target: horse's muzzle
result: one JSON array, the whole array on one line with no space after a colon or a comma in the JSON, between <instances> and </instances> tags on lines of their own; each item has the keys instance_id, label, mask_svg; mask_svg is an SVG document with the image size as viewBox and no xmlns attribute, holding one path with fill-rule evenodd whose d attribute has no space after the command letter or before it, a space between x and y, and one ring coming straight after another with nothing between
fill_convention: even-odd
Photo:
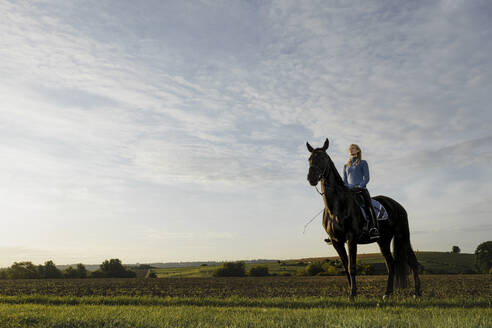
<instances>
[{"instance_id":1,"label":"horse's muzzle","mask_svg":"<svg viewBox=\"0 0 492 328\"><path fill-rule=\"evenodd\" d=\"M307 179L312 186L316 186L321 179L321 174L316 174L312 172L312 170L311 169L307 176Z\"/></svg>"}]
</instances>

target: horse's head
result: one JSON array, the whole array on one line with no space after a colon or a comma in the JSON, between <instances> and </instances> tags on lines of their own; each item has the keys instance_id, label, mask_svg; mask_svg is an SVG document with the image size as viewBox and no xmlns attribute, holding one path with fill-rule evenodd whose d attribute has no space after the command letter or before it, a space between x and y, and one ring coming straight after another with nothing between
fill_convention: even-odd
<instances>
[{"instance_id":1,"label":"horse's head","mask_svg":"<svg viewBox=\"0 0 492 328\"><path fill-rule=\"evenodd\" d=\"M309 158L309 169L308 173L307 178L309 182L312 186L316 186L319 181L323 178L326 172L329 167L329 157L326 151L329 145L329 141L330 140L326 139L323 146L319 148L314 149L308 142L306 144L307 148L311 154Z\"/></svg>"}]
</instances>

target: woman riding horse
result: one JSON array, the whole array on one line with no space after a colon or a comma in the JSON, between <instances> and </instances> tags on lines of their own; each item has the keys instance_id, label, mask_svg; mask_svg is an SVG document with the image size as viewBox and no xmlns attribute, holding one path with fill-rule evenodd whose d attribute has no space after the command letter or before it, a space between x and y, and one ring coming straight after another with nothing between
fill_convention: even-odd
<instances>
[{"instance_id":1,"label":"woman riding horse","mask_svg":"<svg viewBox=\"0 0 492 328\"><path fill-rule=\"evenodd\" d=\"M370 179L368 163L362 159L362 153L360 147L355 144L351 144L348 150L350 155L348 162L344 166L344 172L343 177L345 185L351 189L362 194L366 208L369 209L370 220L372 224L372 228L368 230L369 219L367 223L366 228L369 232L371 239L375 239L379 237L379 232L377 226L377 221L372 204L371 198L367 189L366 186Z\"/></svg>"},{"instance_id":2,"label":"woman riding horse","mask_svg":"<svg viewBox=\"0 0 492 328\"><path fill-rule=\"evenodd\" d=\"M308 149L311 154L309 158L309 170L307 178L311 185L315 186L320 182L325 209L323 219L323 226L330 238L343 264L351 291L349 296L354 297L357 293L355 276L356 270L357 244L363 244L377 242L384 257L388 271L388 278L384 296L389 297L393 292L394 277L396 277L396 285L404 288L407 284L408 267L410 267L413 273L415 288L415 296L420 296L419 264L411 246L408 219L405 209L397 201L385 196L377 196L373 198L385 207L389 219L382 221L379 225L379 231L380 237L376 240L372 240L364 230L366 223L357 200L357 194L354 190L347 187L328 154L326 152L330 143L327 138L322 148L315 148L306 143ZM390 245L393 240L393 255L391 254ZM347 243L348 255L345 247Z\"/></svg>"}]
</instances>

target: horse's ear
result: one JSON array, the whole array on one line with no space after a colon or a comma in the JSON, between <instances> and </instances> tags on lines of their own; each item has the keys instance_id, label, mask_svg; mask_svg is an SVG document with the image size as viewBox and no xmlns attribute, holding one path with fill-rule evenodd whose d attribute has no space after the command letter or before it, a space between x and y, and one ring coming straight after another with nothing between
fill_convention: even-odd
<instances>
[{"instance_id":1,"label":"horse's ear","mask_svg":"<svg viewBox=\"0 0 492 328\"><path fill-rule=\"evenodd\" d=\"M329 141L327 137L322 148L324 150L322 151L326 151L327 150L329 145Z\"/></svg>"},{"instance_id":2,"label":"horse's ear","mask_svg":"<svg viewBox=\"0 0 492 328\"><path fill-rule=\"evenodd\" d=\"M314 149L313 148L307 141L306 144L308 151L312 153Z\"/></svg>"}]
</instances>

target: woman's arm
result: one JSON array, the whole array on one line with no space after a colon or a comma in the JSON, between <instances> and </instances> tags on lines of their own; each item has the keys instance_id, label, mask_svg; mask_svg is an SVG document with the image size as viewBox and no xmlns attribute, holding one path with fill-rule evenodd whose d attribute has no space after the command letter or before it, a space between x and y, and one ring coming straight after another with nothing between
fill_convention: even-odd
<instances>
[{"instance_id":1,"label":"woman's arm","mask_svg":"<svg viewBox=\"0 0 492 328\"><path fill-rule=\"evenodd\" d=\"M362 180L363 180L360 185L361 188L366 188L366 186L370 179L369 170L368 166L367 161L363 160L365 161L361 161L362 176Z\"/></svg>"},{"instance_id":2,"label":"woman's arm","mask_svg":"<svg viewBox=\"0 0 492 328\"><path fill-rule=\"evenodd\" d=\"M347 177L346 169L347 165L345 163L343 171L343 180L345 185L348 186Z\"/></svg>"}]
</instances>

